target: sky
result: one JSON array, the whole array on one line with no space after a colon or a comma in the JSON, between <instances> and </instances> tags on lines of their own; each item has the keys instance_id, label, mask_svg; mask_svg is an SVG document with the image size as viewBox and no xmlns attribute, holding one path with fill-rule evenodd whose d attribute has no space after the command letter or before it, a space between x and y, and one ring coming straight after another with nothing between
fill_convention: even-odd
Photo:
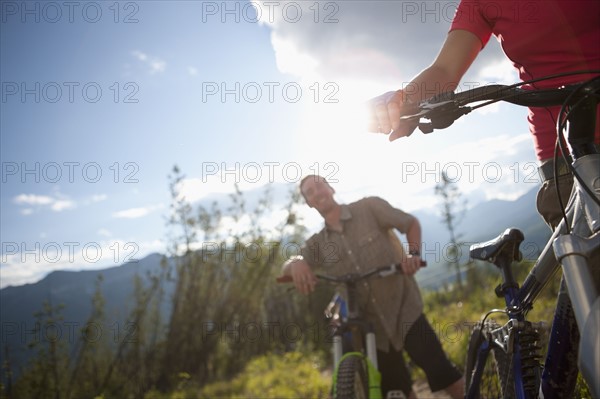
<instances>
[{"instance_id":1,"label":"sky","mask_svg":"<svg viewBox=\"0 0 600 399\"><path fill-rule=\"evenodd\" d=\"M179 190L193 205L232 192L237 183L242 191L262 190L267 184L293 186L306 174L317 172L330 179L341 202L349 202L368 195L379 195L405 211L432 210L439 206L433 190L441 171L447 171L472 205L492 198L513 199L538 185L535 156L523 108L500 103L472 113L445 130L426 135L419 133L390 143L386 136L366 132L365 101L377 95L400 88L433 60L447 32L457 1L219 1L0 1L0 68L1 244L0 287L37 282L52 270L87 270L118 265L167 248L169 200L168 175L176 164L186 177ZM459 90L492 83L515 83L518 77L493 38L463 79ZM307 224L315 224L318 217L308 209Z\"/></svg>"}]
</instances>

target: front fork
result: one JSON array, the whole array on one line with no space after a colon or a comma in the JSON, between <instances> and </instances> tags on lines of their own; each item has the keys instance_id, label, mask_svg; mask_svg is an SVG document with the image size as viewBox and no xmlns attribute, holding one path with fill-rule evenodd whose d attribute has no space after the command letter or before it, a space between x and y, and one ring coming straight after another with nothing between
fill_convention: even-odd
<instances>
[{"instance_id":1,"label":"front fork","mask_svg":"<svg viewBox=\"0 0 600 399\"><path fill-rule=\"evenodd\" d=\"M375 334L372 332L368 332L365 337L366 343L366 355L367 357L375 368L378 368L377 357ZM343 355L343 339L341 335L337 334L333 336L333 350L332 348L334 366L338 365Z\"/></svg>"},{"instance_id":2,"label":"front fork","mask_svg":"<svg viewBox=\"0 0 600 399\"><path fill-rule=\"evenodd\" d=\"M366 348L367 356L373 366L377 369L378 369L378 365L376 345L375 334L372 332L370 332L366 334Z\"/></svg>"},{"instance_id":3,"label":"front fork","mask_svg":"<svg viewBox=\"0 0 600 399\"><path fill-rule=\"evenodd\" d=\"M333 338L333 362L334 368L338 366L339 363L343 354L343 349L342 336L340 335L334 335Z\"/></svg>"}]
</instances>

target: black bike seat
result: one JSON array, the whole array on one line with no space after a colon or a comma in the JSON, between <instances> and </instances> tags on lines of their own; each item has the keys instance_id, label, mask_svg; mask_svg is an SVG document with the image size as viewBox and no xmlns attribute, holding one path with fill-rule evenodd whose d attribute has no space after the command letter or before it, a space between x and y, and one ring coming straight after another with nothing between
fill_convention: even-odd
<instances>
[{"instance_id":1,"label":"black bike seat","mask_svg":"<svg viewBox=\"0 0 600 399\"><path fill-rule=\"evenodd\" d=\"M487 261L493 261L502 251L507 252L507 254L512 261L517 261L521 259L521 255L519 251L519 245L524 239L524 235L519 229L513 228L507 229L497 237L489 241L481 243L474 244L470 246L470 255L472 259L475 259Z\"/></svg>"}]
</instances>

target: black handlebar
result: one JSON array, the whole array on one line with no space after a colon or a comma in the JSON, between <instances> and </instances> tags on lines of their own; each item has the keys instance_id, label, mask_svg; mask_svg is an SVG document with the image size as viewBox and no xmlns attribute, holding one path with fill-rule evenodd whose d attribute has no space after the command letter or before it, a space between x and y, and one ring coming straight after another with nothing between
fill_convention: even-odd
<instances>
[{"instance_id":1,"label":"black handlebar","mask_svg":"<svg viewBox=\"0 0 600 399\"><path fill-rule=\"evenodd\" d=\"M442 93L432 97L424 102L437 103L443 101L453 101L462 106L471 103L488 100L505 101L518 105L533 107L543 107L560 105L576 90L578 90L581 84L570 85L557 88L543 89L523 89L513 85L509 86L505 85L494 84L475 88L460 93L448 92Z\"/></svg>"},{"instance_id":2,"label":"black handlebar","mask_svg":"<svg viewBox=\"0 0 600 399\"><path fill-rule=\"evenodd\" d=\"M376 268L363 273L351 273L339 276L331 276L318 274L314 275L319 279L336 283L349 283L358 281L372 276L378 274L382 277L397 273L402 273L401 264L392 264L392 265ZM293 282L292 276L288 275L276 277L277 283L286 283ZM421 260L420 266L425 268L427 264L426 261Z\"/></svg>"},{"instance_id":3,"label":"black handlebar","mask_svg":"<svg viewBox=\"0 0 600 399\"><path fill-rule=\"evenodd\" d=\"M550 89L537 89L533 90L520 88L515 85L491 85L479 87L459 93L449 92L440 93L422 102L416 107L410 110L410 114L400 117L402 121L417 122L420 130L424 133L430 133L436 129L442 129L451 125L455 120L477 108L499 101L504 101L518 105L532 107L543 107L563 105L567 100L572 104L586 97L597 95L600 90L600 79L595 78L587 82ZM484 101L488 101L478 106L469 106L469 104ZM429 119L431 122L421 122L421 118Z\"/></svg>"}]
</instances>

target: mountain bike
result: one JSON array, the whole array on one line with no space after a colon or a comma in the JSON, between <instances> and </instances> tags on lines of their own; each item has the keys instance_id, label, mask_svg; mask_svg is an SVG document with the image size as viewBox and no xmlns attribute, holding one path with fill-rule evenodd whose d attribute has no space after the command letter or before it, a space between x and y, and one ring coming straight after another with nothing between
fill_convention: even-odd
<instances>
[{"instance_id":1,"label":"mountain bike","mask_svg":"<svg viewBox=\"0 0 600 399\"><path fill-rule=\"evenodd\" d=\"M330 309L333 322L333 342L332 346L333 362L335 368L332 389L332 397L336 399L345 399L349 398L362 399L375 399L382 398L380 387L381 376L378 370L376 340L371 323L364 319L358 305L357 286L359 282L369 278L384 278L396 273L401 273L400 265L392 264L393 265L376 268L362 273L351 273L339 276L316 274L317 279L335 284L344 285L346 292L346 301L347 317L333 317L336 310ZM291 276L282 276L277 278L279 283L292 282ZM349 345L344 345L344 339L350 340ZM422 261L420 266L425 267L426 263Z\"/></svg>"},{"instance_id":2,"label":"mountain bike","mask_svg":"<svg viewBox=\"0 0 600 399\"><path fill-rule=\"evenodd\" d=\"M468 346L465 377L467 398L492 397L513 398L564 398L571 397L579 369L594 398L600 398L600 300L593 276L598 276L600 239L600 155L594 143L594 130L597 109L600 98L600 76L579 84L550 89L525 90L518 86L560 76L553 76L512 85L491 85L457 93L442 93L423 102L401 119L416 125L424 134L450 126L455 120L477 108L499 101L504 101L523 106L544 107L562 105L557 125L558 143L564 158L554 157L554 176L558 176L560 161L564 159L565 171L574 175L574 186L568 206L562 208L563 218L522 284L518 284L511 269L513 262L521 260L519 245L525 238L518 229L508 229L494 239L470 246L470 255L472 259L490 262L497 266L502 275L502 282L496 289L496 295L505 299L506 308L489 310L472 330ZM542 289L561 266L562 270L561 286L553 318L545 362L541 364L540 325L525 318ZM506 321L500 325L489 317L493 314L500 314ZM600 71L581 71L587 73L596 74ZM563 135L567 131L566 145ZM568 359L559 362L555 358Z\"/></svg>"}]
</instances>

